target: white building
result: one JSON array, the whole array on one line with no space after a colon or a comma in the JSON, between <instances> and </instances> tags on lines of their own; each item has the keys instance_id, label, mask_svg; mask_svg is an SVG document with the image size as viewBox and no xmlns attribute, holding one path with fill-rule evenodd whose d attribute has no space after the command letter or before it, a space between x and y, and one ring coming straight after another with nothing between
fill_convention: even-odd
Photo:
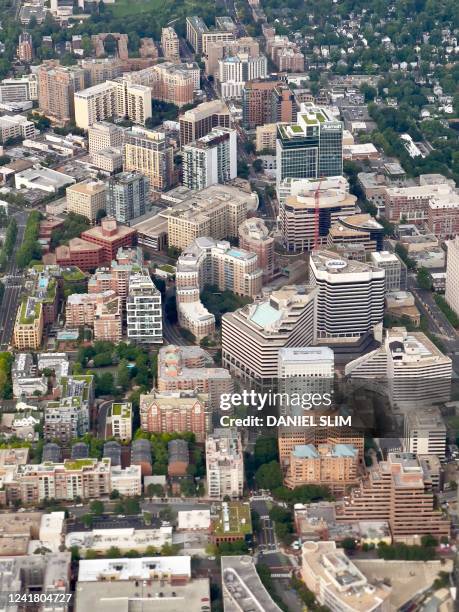
<instances>
[{"instance_id":1,"label":"white building","mask_svg":"<svg viewBox=\"0 0 459 612\"><path fill-rule=\"evenodd\" d=\"M232 129L223 127L216 127L209 133L192 143L185 145L182 152L183 166L183 184L190 189L201 190L218 183L224 183L233 179L237 176L237 131Z\"/></svg>"},{"instance_id":2,"label":"white building","mask_svg":"<svg viewBox=\"0 0 459 612\"><path fill-rule=\"evenodd\" d=\"M412 411L405 417L405 439L404 450L418 455L435 455L441 459L445 458L446 444L446 426L444 421L438 408L433 406L419 411Z\"/></svg>"},{"instance_id":3,"label":"white building","mask_svg":"<svg viewBox=\"0 0 459 612\"><path fill-rule=\"evenodd\" d=\"M66 536L65 541L66 548L77 546L83 555L90 549L104 555L111 547L115 546L120 549L122 553L132 550L142 553L149 547L154 547L159 551L163 546L172 544L172 526L163 526L156 529L136 529L132 528L98 529L94 529L90 531L77 532L71 532Z\"/></svg>"},{"instance_id":4,"label":"white building","mask_svg":"<svg viewBox=\"0 0 459 612\"><path fill-rule=\"evenodd\" d=\"M23 75L19 78L8 78L1 81L0 88L0 103L5 103L24 102L30 100L38 100L38 79L36 74L31 73L27 75Z\"/></svg>"},{"instance_id":5,"label":"white building","mask_svg":"<svg viewBox=\"0 0 459 612\"><path fill-rule=\"evenodd\" d=\"M385 289L386 293L398 291L405 288L405 283L403 281L402 268L403 264L396 254L385 251L376 252L378 251L370 253L371 261L372 263L379 268L384 269L385 273Z\"/></svg>"},{"instance_id":6,"label":"white building","mask_svg":"<svg viewBox=\"0 0 459 612\"><path fill-rule=\"evenodd\" d=\"M216 428L212 434L207 436L206 443L206 457L207 491L209 498L217 499L221 499L226 496L233 498L238 498L242 496L244 480L244 471L242 445L240 435L237 428Z\"/></svg>"},{"instance_id":7,"label":"white building","mask_svg":"<svg viewBox=\"0 0 459 612\"><path fill-rule=\"evenodd\" d=\"M268 74L267 65L267 59L264 55L252 56L247 53L240 53L232 57L223 58L218 60L218 79L220 84L222 96L225 99L232 98L241 99L246 81L250 81L258 79L266 78Z\"/></svg>"},{"instance_id":8,"label":"white building","mask_svg":"<svg viewBox=\"0 0 459 612\"><path fill-rule=\"evenodd\" d=\"M123 143L124 130L120 127L105 121L102 121L94 124L88 129L89 153L92 154L97 153L108 148L121 148Z\"/></svg>"},{"instance_id":9,"label":"white building","mask_svg":"<svg viewBox=\"0 0 459 612\"><path fill-rule=\"evenodd\" d=\"M58 552L63 542L63 538L65 523L65 512L61 511L42 514L40 526L39 535L40 544L45 547L51 550L51 552Z\"/></svg>"},{"instance_id":10,"label":"white building","mask_svg":"<svg viewBox=\"0 0 459 612\"><path fill-rule=\"evenodd\" d=\"M313 251L310 258L310 282L318 289L317 306L317 334L319 338L336 338L353 337L357 338L372 331L376 338L381 338L384 307L385 271L373 265L337 257L336 253L329 251Z\"/></svg>"},{"instance_id":11,"label":"white building","mask_svg":"<svg viewBox=\"0 0 459 612\"><path fill-rule=\"evenodd\" d=\"M141 471L141 465L132 465L123 469L118 466L112 466L110 470L111 486L112 491L117 490L121 496L140 496L142 492Z\"/></svg>"},{"instance_id":12,"label":"white building","mask_svg":"<svg viewBox=\"0 0 459 612\"><path fill-rule=\"evenodd\" d=\"M15 174L15 185L16 189L36 189L50 193L56 193L60 189L76 182L74 178L70 176L54 170L37 165L32 168L19 172Z\"/></svg>"},{"instance_id":13,"label":"white building","mask_svg":"<svg viewBox=\"0 0 459 612\"><path fill-rule=\"evenodd\" d=\"M112 403L106 418L106 425L109 430L108 437L114 437L124 441L130 441L132 437L132 405L129 401L124 403Z\"/></svg>"},{"instance_id":14,"label":"white building","mask_svg":"<svg viewBox=\"0 0 459 612\"><path fill-rule=\"evenodd\" d=\"M33 122L28 120L24 115L14 115L12 116L4 116L0 117L0 139L3 144L9 139L18 138L26 139L33 138L38 133Z\"/></svg>"},{"instance_id":15,"label":"white building","mask_svg":"<svg viewBox=\"0 0 459 612\"><path fill-rule=\"evenodd\" d=\"M210 510L206 509L204 510L194 510L178 511L178 522L177 529L184 531L207 531L211 525Z\"/></svg>"},{"instance_id":16,"label":"white building","mask_svg":"<svg viewBox=\"0 0 459 612\"><path fill-rule=\"evenodd\" d=\"M447 254L446 283L445 298L449 305L456 313L459 317L459 235L453 240L448 241L447 245L448 249Z\"/></svg>"},{"instance_id":17,"label":"white building","mask_svg":"<svg viewBox=\"0 0 459 612\"><path fill-rule=\"evenodd\" d=\"M129 283L129 291L126 302L127 318L127 333L128 339L143 343L162 343L162 319L161 296L148 273L136 273L131 275Z\"/></svg>"}]
</instances>

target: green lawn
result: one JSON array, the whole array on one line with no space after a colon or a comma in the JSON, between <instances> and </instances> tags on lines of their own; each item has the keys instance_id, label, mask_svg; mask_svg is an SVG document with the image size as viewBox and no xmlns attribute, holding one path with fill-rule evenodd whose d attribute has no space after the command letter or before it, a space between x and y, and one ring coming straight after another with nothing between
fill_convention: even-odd
<instances>
[{"instance_id":1,"label":"green lawn","mask_svg":"<svg viewBox=\"0 0 459 612\"><path fill-rule=\"evenodd\" d=\"M164 6L164 0L116 0L115 4L109 6L111 13L112 11L114 17L124 17L130 15L137 15L142 13L161 12Z\"/></svg>"}]
</instances>

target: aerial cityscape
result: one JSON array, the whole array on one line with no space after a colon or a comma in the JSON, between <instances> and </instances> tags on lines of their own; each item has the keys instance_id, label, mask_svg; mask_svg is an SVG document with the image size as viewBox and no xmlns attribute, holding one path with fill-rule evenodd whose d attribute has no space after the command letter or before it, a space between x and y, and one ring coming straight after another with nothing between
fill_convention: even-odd
<instances>
[{"instance_id":1,"label":"aerial cityscape","mask_svg":"<svg viewBox=\"0 0 459 612\"><path fill-rule=\"evenodd\" d=\"M0 0L0 549L0 612L452 612L459 609L459 121L459 10L455 0L174 0Z\"/></svg>"}]
</instances>

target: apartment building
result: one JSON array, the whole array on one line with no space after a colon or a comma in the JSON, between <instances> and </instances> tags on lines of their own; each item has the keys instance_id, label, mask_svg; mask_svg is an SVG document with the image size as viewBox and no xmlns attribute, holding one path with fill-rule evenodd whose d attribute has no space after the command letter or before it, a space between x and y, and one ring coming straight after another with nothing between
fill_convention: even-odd
<instances>
[{"instance_id":1,"label":"apartment building","mask_svg":"<svg viewBox=\"0 0 459 612\"><path fill-rule=\"evenodd\" d=\"M169 391L196 390L200 393L209 394L209 408L216 411L219 407L221 393L231 393L233 389L233 381L228 371L224 368L214 367L214 362L211 356L198 346L180 346L168 345L160 348L158 355L158 369L156 385L159 392Z\"/></svg>"},{"instance_id":2,"label":"apartment building","mask_svg":"<svg viewBox=\"0 0 459 612\"><path fill-rule=\"evenodd\" d=\"M180 62L180 44L178 36L173 27L166 27L162 28L161 35L161 46L164 58L169 61L174 62Z\"/></svg>"},{"instance_id":3,"label":"apartment building","mask_svg":"<svg viewBox=\"0 0 459 612\"><path fill-rule=\"evenodd\" d=\"M179 391L177 392L153 392L149 394L140 396L140 422L142 430L151 433L181 433L190 432L195 434L197 442L204 442L210 426L210 417L208 403L208 395L190 391Z\"/></svg>"},{"instance_id":4,"label":"apartment building","mask_svg":"<svg viewBox=\"0 0 459 612\"><path fill-rule=\"evenodd\" d=\"M310 283L318 289L317 300L317 334L319 338L332 338L359 337L369 332L380 338L382 334L382 323L384 312L385 271L373 265L343 258L338 258L334 252L328 251L312 251L310 258Z\"/></svg>"},{"instance_id":5,"label":"apartment building","mask_svg":"<svg viewBox=\"0 0 459 612\"><path fill-rule=\"evenodd\" d=\"M345 374L351 378L361 381L366 379L370 385L376 385L387 393L392 404L406 413L427 406L448 401L450 397L450 391L452 372L452 363L450 357L444 355L423 332L408 332L404 327L395 327L387 331L384 343L381 347L348 363L345 369Z\"/></svg>"},{"instance_id":6,"label":"apartment building","mask_svg":"<svg viewBox=\"0 0 459 612\"><path fill-rule=\"evenodd\" d=\"M34 137L37 132L34 123L22 115L16 115L12 116L6 116L0 117L0 140L3 144L7 140L16 138L29 139Z\"/></svg>"},{"instance_id":7,"label":"apartment building","mask_svg":"<svg viewBox=\"0 0 459 612\"><path fill-rule=\"evenodd\" d=\"M428 219L430 201L436 202L433 205L431 214L432 224L437 215L435 210L440 210L444 207L448 208L449 201L456 201L456 205L452 210L457 206L457 200L458 196L454 187L448 182L441 182L436 183L423 182L419 185L404 187L387 187L384 200L385 204L385 214L389 221L398 223L402 221L410 223L419 224L425 223ZM439 182L443 177L438 178Z\"/></svg>"},{"instance_id":8,"label":"apartment building","mask_svg":"<svg viewBox=\"0 0 459 612\"><path fill-rule=\"evenodd\" d=\"M129 290L126 301L127 323L127 335L128 339L141 343L153 344L162 342L162 319L161 296L159 291L155 286L147 270L140 273L132 273L129 280Z\"/></svg>"},{"instance_id":9,"label":"apartment building","mask_svg":"<svg viewBox=\"0 0 459 612\"><path fill-rule=\"evenodd\" d=\"M122 335L122 318L121 301L118 296L111 296L110 298L102 299L97 296L95 307L93 327L94 331L94 339L116 343L120 342Z\"/></svg>"},{"instance_id":10,"label":"apartment building","mask_svg":"<svg viewBox=\"0 0 459 612\"><path fill-rule=\"evenodd\" d=\"M218 80L223 99L242 99L246 81L266 78L268 74L267 63L267 59L264 55L252 56L246 53L239 53L231 57L227 57L218 60Z\"/></svg>"},{"instance_id":11,"label":"apartment building","mask_svg":"<svg viewBox=\"0 0 459 612\"><path fill-rule=\"evenodd\" d=\"M200 300L200 291L206 285L213 285L218 286L220 290L229 290L240 295L254 297L260 293L262 284L262 271L258 265L257 255L241 249L232 248L228 242L224 241L219 242L209 238L202 237L197 239L185 249L179 258L176 273L176 295L178 315L180 324L190 331L199 339L214 331L215 319L205 308Z\"/></svg>"},{"instance_id":12,"label":"apartment building","mask_svg":"<svg viewBox=\"0 0 459 612\"><path fill-rule=\"evenodd\" d=\"M144 175L148 178L150 185L151 191L166 191L172 186L173 180L173 147L168 142L164 133L151 130L147 130L135 127L125 133L124 152L124 170L129 172L133 171L137 171Z\"/></svg>"},{"instance_id":13,"label":"apartment building","mask_svg":"<svg viewBox=\"0 0 459 612\"><path fill-rule=\"evenodd\" d=\"M118 297L113 290L106 290L101 293L77 294L72 294L68 296L66 306L66 327L71 328L86 326L94 326L97 316L101 317L104 313L109 314L110 312L117 313L119 309L119 305L117 305Z\"/></svg>"},{"instance_id":14,"label":"apartment building","mask_svg":"<svg viewBox=\"0 0 459 612\"><path fill-rule=\"evenodd\" d=\"M277 123L269 123L265 124L256 126L256 152L269 151L275 151L276 146L277 132Z\"/></svg>"},{"instance_id":15,"label":"apartment building","mask_svg":"<svg viewBox=\"0 0 459 612\"><path fill-rule=\"evenodd\" d=\"M107 215L111 216L121 223L128 224L133 220L145 214L148 209L149 183L148 179L137 171L119 173L108 181L107 199L106 208Z\"/></svg>"},{"instance_id":16,"label":"apartment building","mask_svg":"<svg viewBox=\"0 0 459 612\"><path fill-rule=\"evenodd\" d=\"M265 124L290 123L296 119L296 104L294 100L294 95L288 86L280 81L271 79L262 80L246 82L242 94L243 118L243 124L246 128L251 129ZM266 147L274 149L275 147Z\"/></svg>"},{"instance_id":17,"label":"apartment building","mask_svg":"<svg viewBox=\"0 0 459 612\"><path fill-rule=\"evenodd\" d=\"M51 441L58 440L65 444L69 443L73 439L80 437L87 433L89 429L89 415L88 408L81 396L75 396L73 397L64 397L57 401L51 401L47 402L44 412L43 433L45 441Z\"/></svg>"},{"instance_id":18,"label":"apartment building","mask_svg":"<svg viewBox=\"0 0 459 612\"><path fill-rule=\"evenodd\" d=\"M273 291L268 295L234 312L224 314L222 318L222 364L234 375L250 384L261 385L272 388L277 383L278 371L278 350L285 346L309 346L315 342L315 310L316 290L308 291L304 286L286 286L279 290Z\"/></svg>"},{"instance_id":19,"label":"apartment building","mask_svg":"<svg viewBox=\"0 0 459 612\"><path fill-rule=\"evenodd\" d=\"M180 127L180 142L182 146L198 140L212 131L212 129L218 126L228 128L230 127L231 119L229 111L226 105L218 99L202 103L180 115L179 119Z\"/></svg>"},{"instance_id":20,"label":"apartment building","mask_svg":"<svg viewBox=\"0 0 459 612\"><path fill-rule=\"evenodd\" d=\"M258 266L263 270L263 283L266 284L273 278L275 264L274 243L274 239L262 218L252 217L243 222L239 227L239 244L240 248L256 254L258 259Z\"/></svg>"},{"instance_id":21,"label":"apartment building","mask_svg":"<svg viewBox=\"0 0 459 612\"><path fill-rule=\"evenodd\" d=\"M123 166L123 155L122 148L110 147L90 155L92 165L106 175L112 175L121 171Z\"/></svg>"},{"instance_id":22,"label":"apartment building","mask_svg":"<svg viewBox=\"0 0 459 612\"><path fill-rule=\"evenodd\" d=\"M116 81L107 81L75 93L74 101L75 107L75 121L78 127L87 130L95 123L100 122L112 117L127 118L137 124L144 125L146 120L152 116L151 95L151 88L121 79Z\"/></svg>"},{"instance_id":23,"label":"apartment building","mask_svg":"<svg viewBox=\"0 0 459 612\"><path fill-rule=\"evenodd\" d=\"M123 441L130 441L132 438L132 405L129 401L122 403L112 403L108 411L106 419L106 437L114 437Z\"/></svg>"},{"instance_id":24,"label":"apartment building","mask_svg":"<svg viewBox=\"0 0 459 612\"><path fill-rule=\"evenodd\" d=\"M180 107L193 102L195 90L199 89L200 79L200 74L199 67L193 63L176 63L165 61L146 70L145 77L151 90L152 97L156 99L174 104ZM136 73L130 73L128 78L132 81L141 76Z\"/></svg>"},{"instance_id":25,"label":"apartment building","mask_svg":"<svg viewBox=\"0 0 459 612\"><path fill-rule=\"evenodd\" d=\"M21 62L30 63L33 57L33 44L32 35L28 32L22 32L19 36L17 51L18 58Z\"/></svg>"},{"instance_id":26,"label":"apartment building","mask_svg":"<svg viewBox=\"0 0 459 612\"><path fill-rule=\"evenodd\" d=\"M440 459L444 459L446 451L447 432L445 423L437 406L433 406L417 411L412 411L405 417L404 436L404 449L408 452L418 455L435 455Z\"/></svg>"},{"instance_id":27,"label":"apartment building","mask_svg":"<svg viewBox=\"0 0 459 612\"><path fill-rule=\"evenodd\" d=\"M301 109L297 116L297 123L278 126L278 135L276 146L277 185L285 178L315 178L335 176L341 176L343 169L343 124L339 121L326 109L313 107L302 104Z\"/></svg>"},{"instance_id":28,"label":"apartment building","mask_svg":"<svg viewBox=\"0 0 459 612\"><path fill-rule=\"evenodd\" d=\"M208 28L202 18L197 16L188 16L186 19L186 39L189 43L197 55L202 55L203 48L202 45L202 39L203 33L208 32Z\"/></svg>"},{"instance_id":29,"label":"apartment building","mask_svg":"<svg viewBox=\"0 0 459 612\"><path fill-rule=\"evenodd\" d=\"M118 466L111 467L111 482L112 490L117 490L121 496L136 497L140 496L142 493L142 481L141 466L135 465L131 465L123 469ZM148 540L152 537L155 542L154 536L151 532L151 530L148 530Z\"/></svg>"},{"instance_id":30,"label":"apartment building","mask_svg":"<svg viewBox=\"0 0 459 612\"><path fill-rule=\"evenodd\" d=\"M294 41L289 40L288 36L281 36L277 35L268 40L266 47L267 51L270 55L271 59L277 66L280 72L285 72L304 73L304 56Z\"/></svg>"},{"instance_id":31,"label":"apartment building","mask_svg":"<svg viewBox=\"0 0 459 612\"><path fill-rule=\"evenodd\" d=\"M168 228L168 241L170 246L174 246L182 250L188 246L197 238L204 236L219 240L231 237L237 237L240 224L246 219L248 209L252 204L253 198L251 194L247 194L235 187L227 185L215 185L192 194L180 203L176 204L164 211L163 216L167 218Z\"/></svg>"},{"instance_id":32,"label":"apartment building","mask_svg":"<svg viewBox=\"0 0 459 612\"><path fill-rule=\"evenodd\" d=\"M85 73L85 87L91 87L103 83L107 81L116 79L122 76L124 67L124 63L119 57L110 57L106 58L92 58L82 59L80 64Z\"/></svg>"},{"instance_id":33,"label":"apartment building","mask_svg":"<svg viewBox=\"0 0 459 612\"><path fill-rule=\"evenodd\" d=\"M436 537L448 536L450 531L450 521L434 505L434 496L428 485L419 458L410 453L389 453L386 461L382 461L370 471L358 488L352 490L350 497L337 510L337 521L353 522L361 520L380 520L389 522L393 540L418 543L421 535L430 534Z\"/></svg>"},{"instance_id":34,"label":"apartment building","mask_svg":"<svg viewBox=\"0 0 459 612\"><path fill-rule=\"evenodd\" d=\"M334 494L344 493L348 487L358 483L357 471L358 465L358 449L348 444L339 444L335 445L323 444L316 446L311 444L295 446L291 455L289 467L284 481L286 486L290 488L306 485L315 484L329 487Z\"/></svg>"},{"instance_id":35,"label":"apartment building","mask_svg":"<svg viewBox=\"0 0 459 612\"><path fill-rule=\"evenodd\" d=\"M195 141L184 146L182 152L183 184L190 189L201 190L218 183L224 183L235 178L237 174L237 133L234 129L218 127L212 129L208 134Z\"/></svg>"},{"instance_id":36,"label":"apartment building","mask_svg":"<svg viewBox=\"0 0 459 612\"><path fill-rule=\"evenodd\" d=\"M37 70L38 80L38 102L40 111L51 119L58 123L66 123L75 119L74 94L85 88L85 79L84 70L76 66L68 67L61 66L57 60L49 60L40 65Z\"/></svg>"},{"instance_id":37,"label":"apartment building","mask_svg":"<svg viewBox=\"0 0 459 612\"><path fill-rule=\"evenodd\" d=\"M455 239L447 242L447 264L446 275L445 298L449 305L459 317L459 235Z\"/></svg>"},{"instance_id":38,"label":"apartment building","mask_svg":"<svg viewBox=\"0 0 459 612\"><path fill-rule=\"evenodd\" d=\"M202 55L207 57L209 46L214 43L221 42L229 42L234 40L234 32L226 30L216 30L209 30L202 33Z\"/></svg>"},{"instance_id":39,"label":"apartment building","mask_svg":"<svg viewBox=\"0 0 459 612\"><path fill-rule=\"evenodd\" d=\"M42 301L34 297L25 297L19 305L16 317L13 332L13 342L16 349L20 351L27 349L31 349L36 350L40 348L42 342L44 325L43 310L43 306Z\"/></svg>"},{"instance_id":40,"label":"apartment building","mask_svg":"<svg viewBox=\"0 0 459 612\"><path fill-rule=\"evenodd\" d=\"M314 247L316 223L316 195L319 195L318 244L323 246L327 244L329 232L339 221L343 217L354 214L356 210L356 196L350 194L347 180L343 177L339 176L325 179L300 179L286 178L278 186L280 228L285 248L292 252L299 252L305 250L310 250Z\"/></svg>"},{"instance_id":41,"label":"apartment building","mask_svg":"<svg viewBox=\"0 0 459 612\"><path fill-rule=\"evenodd\" d=\"M103 181L88 179L84 181L71 186L66 189L66 193L67 207L68 211L84 216L92 223L96 222L98 211L107 210L107 185Z\"/></svg>"},{"instance_id":42,"label":"apartment building","mask_svg":"<svg viewBox=\"0 0 459 612\"><path fill-rule=\"evenodd\" d=\"M108 148L120 148L123 144L124 129L120 128L120 127L105 121L97 122L90 126L88 130L89 152L92 155Z\"/></svg>"},{"instance_id":43,"label":"apartment building","mask_svg":"<svg viewBox=\"0 0 459 612\"><path fill-rule=\"evenodd\" d=\"M236 499L242 496L244 481L244 470L242 446L240 434L236 428L216 428L213 433L207 436L205 448L206 455L207 493L210 499L222 499L227 496L232 499Z\"/></svg>"}]
</instances>

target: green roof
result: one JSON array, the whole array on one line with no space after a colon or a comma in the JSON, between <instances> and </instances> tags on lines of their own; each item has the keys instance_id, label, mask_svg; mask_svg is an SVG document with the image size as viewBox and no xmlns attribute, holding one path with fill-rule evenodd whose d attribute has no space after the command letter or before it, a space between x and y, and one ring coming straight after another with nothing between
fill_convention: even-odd
<instances>
[{"instance_id":1,"label":"green roof","mask_svg":"<svg viewBox=\"0 0 459 612\"><path fill-rule=\"evenodd\" d=\"M63 270L62 275L64 280L69 281L78 281L83 280L87 277L86 276L80 269L76 267L73 267L70 269Z\"/></svg>"},{"instance_id":2,"label":"green roof","mask_svg":"<svg viewBox=\"0 0 459 612\"><path fill-rule=\"evenodd\" d=\"M42 306L40 302L36 302L34 306L34 315L27 317L26 315L27 311L28 297L22 301L20 309L20 324L25 325L31 325L39 317Z\"/></svg>"},{"instance_id":3,"label":"green roof","mask_svg":"<svg viewBox=\"0 0 459 612\"><path fill-rule=\"evenodd\" d=\"M64 465L65 470L79 470L85 467L89 467L93 466L96 460L91 458L84 458L86 459L65 460Z\"/></svg>"},{"instance_id":4,"label":"green roof","mask_svg":"<svg viewBox=\"0 0 459 612\"><path fill-rule=\"evenodd\" d=\"M131 407L132 407L131 403L113 403L112 406L112 415L117 416L121 416L123 413L123 416L128 417L131 415Z\"/></svg>"},{"instance_id":5,"label":"green roof","mask_svg":"<svg viewBox=\"0 0 459 612\"><path fill-rule=\"evenodd\" d=\"M223 506L217 519L212 524L214 534L227 536L234 534L247 535L252 533L252 528L250 506L248 502L229 502L226 504L228 507L228 520L225 526Z\"/></svg>"}]
</instances>

